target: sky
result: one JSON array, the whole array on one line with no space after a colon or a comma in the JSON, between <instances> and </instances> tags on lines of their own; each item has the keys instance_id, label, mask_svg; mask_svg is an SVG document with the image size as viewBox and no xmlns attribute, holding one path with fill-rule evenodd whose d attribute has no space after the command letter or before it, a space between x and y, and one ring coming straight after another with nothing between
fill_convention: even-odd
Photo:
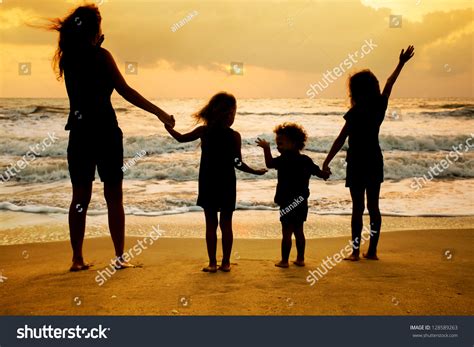
<instances>
[{"instance_id":1,"label":"sky","mask_svg":"<svg viewBox=\"0 0 474 347\"><path fill-rule=\"evenodd\" d=\"M405 67L393 91L393 97L473 97L473 38L474 26L472 0L412 0L396 1L384 0L308 1L304 0L276 1L210 1L96 0L90 2L98 4L103 18L102 25L105 40L102 46L111 52L129 84L147 98L169 98L208 97L219 90L225 90L243 98L338 98L347 96L347 79L350 74L362 69L370 68L378 78L382 87L397 63L400 50L412 43L415 47L415 57ZM0 0L0 97L66 97L64 82L57 80L50 63L57 43L57 33L35 28L27 24L42 24L49 18L64 17L70 10L85 2L69 0ZM318 84L325 86L313 95L308 92ZM339 67L337 75L333 73L328 83L327 71L333 72Z\"/></svg>"}]
</instances>

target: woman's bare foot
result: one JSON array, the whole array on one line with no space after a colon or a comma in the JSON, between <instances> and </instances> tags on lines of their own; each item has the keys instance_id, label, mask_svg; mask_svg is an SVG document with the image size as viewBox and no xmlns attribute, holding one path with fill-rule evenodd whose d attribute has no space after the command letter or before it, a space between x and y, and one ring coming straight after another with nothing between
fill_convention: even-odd
<instances>
[{"instance_id":1,"label":"woman's bare foot","mask_svg":"<svg viewBox=\"0 0 474 347\"><path fill-rule=\"evenodd\" d=\"M300 260L296 259L298 260L293 261L293 264L298 266L303 267L305 266L305 264L304 260Z\"/></svg>"},{"instance_id":2,"label":"woman's bare foot","mask_svg":"<svg viewBox=\"0 0 474 347\"><path fill-rule=\"evenodd\" d=\"M359 255L355 254L351 254L350 256L344 258L344 260L353 261L359 261L360 259Z\"/></svg>"},{"instance_id":3,"label":"woman's bare foot","mask_svg":"<svg viewBox=\"0 0 474 347\"><path fill-rule=\"evenodd\" d=\"M281 261L275 264L276 267L284 268L288 268L289 266L288 261L284 262L286 261Z\"/></svg>"},{"instance_id":4,"label":"woman's bare foot","mask_svg":"<svg viewBox=\"0 0 474 347\"><path fill-rule=\"evenodd\" d=\"M371 260L379 260L379 259L376 254L372 255L367 253L363 253L363 257L366 259Z\"/></svg>"},{"instance_id":5,"label":"woman's bare foot","mask_svg":"<svg viewBox=\"0 0 474 347\"><path fill-rule=\"evenodd\" d=\"M221 266L219 266L218 270L225 272L230 272L231 269L230 264L221 264Z\"/></svg>"},{"instance_id":6,"label":"woman's bare foot","mask_svg":"<svg viewBox=\"0 0 474 347\"><path fill-rule=\"evenodd\" d=\"M71 272L75 272L87 270L91 267L93 266L93 264L82 262L84 261L76 261L78 262L73 262L73 263L69 270Z\"/></svg>"},{"instance_id":7,"label":"woman's bare foot","mask_svg":"<svg viewBox=\"0 0 474 347\"><path fill-rule=\"evenodd\" d=\"M203 268L202 270L203 272L216 273L217 271L217 265L213 264L211 264L208 266Z\"/></svg>"}]
</instances>

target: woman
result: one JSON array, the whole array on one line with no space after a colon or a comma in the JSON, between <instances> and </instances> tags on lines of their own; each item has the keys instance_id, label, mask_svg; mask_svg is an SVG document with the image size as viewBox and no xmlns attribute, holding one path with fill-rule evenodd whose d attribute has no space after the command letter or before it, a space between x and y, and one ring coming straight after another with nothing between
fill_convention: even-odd
<instances>
[{"instance_id":1,"label":"woman","mask_svg":"<svg viewBox=\"0 0 474 347\"><path fill-rule=\"evenodd\" d=\"M69 211L69 223L71 243L73 251L71 271L87 270L91 265L84 261L82 251L86 220L86 215L91 196L96 166L101 180L104 184L104 193L107 205L109 227L114 245L116 257L115 265L118 270L134 266L123 260L125 229L125 220L122 194L123 166L123 151L122 136L110 98L114 89L129 102L155 115L166 125L174 127L174 118L148 101L128 85L121 74L110 52L100 46L104 39L101 29L101 15L96 5L87 5L78 7L63 19L54 19L49 29L59 31L59 43L53 62L59 78L64 77L70 104L70 112L66 127L70 131L68 149L68 163L73 191L73 196Z\"/></svg>"}]
</instances>

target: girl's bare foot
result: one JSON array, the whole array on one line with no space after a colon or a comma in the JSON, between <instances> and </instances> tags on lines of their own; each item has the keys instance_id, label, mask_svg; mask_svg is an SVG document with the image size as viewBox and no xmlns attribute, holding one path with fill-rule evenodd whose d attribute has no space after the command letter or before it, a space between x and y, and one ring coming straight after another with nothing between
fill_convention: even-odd
<instances>
[{"instance_id":1,"label":"girl's bare foot","mask_svg":"<svg viewBox=\"0 0 474 347\"><path fill-rule=\"evenodd\" d=\"M203 272L216 273L217 271L217 266L214 264L208 266L203 268L202 270Z\"/></svg>"},{"instance_id":2,"label":"girl's bare foot","mask_svg":"<svg viewBox=\"0 0 474 347\"><path fill-rule=\"evenodd\" d=\"M353 261L359 261L360 259L359 255L353 254L352 254L349 256L344 258L344 260Z\"/></svg>"},{"instance_id":3,"label":"girl's bare foot","mask_svg":"<svg viewBox=\"0 0 474 347\"><path fill-rule=\"evenodd\" d=\"M293 264L298 266L303 267L305 266L305 264L304 260L300 260L296 259L298 260L293 261Z\"/></svg>"},{"instance_id":4,"label":"girl's bare foot","mask_svg":"<svg viewBox=\"0 0 474 347\"><path fill-rule=\"evenodd\" d=\"M72 261L73 263L71 266L69 271L72 272L76 272L86 270L87 270L94 265L93 264L85 262L82 256L78 257L73 257Z\"/></svg>"},{"instance_id":5,"label":"girl's bare foot","mask_svg":"<svg viewBox=\"0 0 474 347\"><path fill-rule=\"evenodd\" d=\"M73 263L69 270L71 272L76 272L86 270L87 270L94 265L92 264L82 262L84 261L81 261L77 262L73 262Z\"/></svg>"},{"instance_id":6,"label":"girl's bare foot","mask_svg":"<svg viewBox=\"0 0 474 347\"><path fill-rule=\"evenodd\" d=\"M115 263L114 265L115 269L120 270L126 269L129 268L133 268L137 267L137 266L129 262L125 261L120 257L118 257L115 259Z\"/></svg>"},{"instance_id":7,"label":"girl's bare foot","mask_svg":"<svg viewBox=\"0 0 474 347\"><path fill-rule=\"evenodd\" d=\"M225 272L230 272L231 269L230 264L221 264L221 266L219 266L218 270Z\"/></svg>"},{"instance_id":8,"label":"girl's bare foot","mask_svg":"<svg viewBox=\"0 0 474 347\"><path fill-rule=\"evenodd\" d=\"M363 252L363 256L365 259L372 260L379 260L379 259L376 254L370 255L372 254L364 253Z\"/></svg>"},{"instance_id":9,"label":"girl's bare foot","mask_svg":"<svg viewBox=\"0 0 474 347\"><path fill-rule=\"evenodd\" d=\"M113 266L116 268L114 269L121 270L129 268L133 268L137 267L137 266L131 263L127 262L119 262L121 263L117 263Z\"/></svg>"},{"instance_id":10,"label":"girl's bare foot","mask_svg":"<svg viewBox=\"0 0 474 347\"><path fill-rule=\"evenodd\" d=\"M276 267L284 268L288 268L289 266L288 261L284 262L286 261L281 261L275 264Z\"/></svg>"}]
</instances>

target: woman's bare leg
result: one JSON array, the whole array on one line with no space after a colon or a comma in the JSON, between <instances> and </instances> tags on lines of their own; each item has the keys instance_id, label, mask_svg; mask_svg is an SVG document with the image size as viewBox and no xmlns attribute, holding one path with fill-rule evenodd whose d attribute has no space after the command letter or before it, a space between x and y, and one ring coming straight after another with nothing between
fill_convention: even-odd
<instances>
[{"instance_id":1,"label":"woman's bare leg","mask_svg":"<svg viewBox=\"0 0 474 347\"><path fill-rule=\"evenodd\" d=\"M70 240L73 252L71 271L76 271L88 269L89 265L84 262L82 250L86 224L86 216L89 203L90 203L92 191L92 182L88 183L82 184L73 184L73 195L69 210L68 218L70 235Z\"/></svg>"},{"instance_id":2,"label":"woman's bare leg","mask_svg":"<svg viewBox=\"0 0 474 347\"><path fill-rule=\"evenodd\" d=\"M124 251L125 237L125 217L123 203L122 181L113 183L104 182L104 194L107 205L108 213L108 218L109 228L114 245L115 250L115 254L117 257L121 257Z\"/></svg>"}]
</instances>

